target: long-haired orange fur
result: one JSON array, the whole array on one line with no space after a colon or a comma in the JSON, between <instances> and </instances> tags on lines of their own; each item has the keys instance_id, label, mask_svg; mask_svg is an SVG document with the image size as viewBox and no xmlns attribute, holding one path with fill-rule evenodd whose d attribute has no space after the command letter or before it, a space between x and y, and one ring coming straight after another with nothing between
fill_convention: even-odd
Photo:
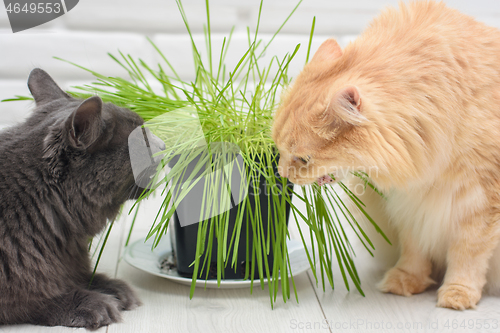
<instances>
[{"instance_id":1,"label":"long-haired orange fur","mask_svg":"<svg viewBox=\"0 0 500 333\"><path fill-rule=\"evenodd\" d=\"M423 291L434 282L430 277L432 266L447 270L438 293L438 306L459 309L475 308L487 281L491 289L500 289L500 100L500 32L433 0L400 4L400 9L389 8L376 18L361 36L342 50L333 38L324 42L287 92L275 117L273 137L280 152L280 173L296 184L309 184L331 173L338 181L344 171L371 170L369 176L377 188L385 193L387 200L379 198L380 211L397 233L400 244L400 257L394 268L388 271L379 286L382 291L408 296Z\"/></svg>"}]
</instances>

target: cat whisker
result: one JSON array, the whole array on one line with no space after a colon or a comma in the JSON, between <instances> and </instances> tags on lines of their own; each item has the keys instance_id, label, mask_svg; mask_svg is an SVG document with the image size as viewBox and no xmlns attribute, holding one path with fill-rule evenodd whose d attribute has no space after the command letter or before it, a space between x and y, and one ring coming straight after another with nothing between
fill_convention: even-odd
<instances>
[{"instance_id":1,"label":"cat whisker","mask_svg":"<svg viewBox=\"0 0 500 333\"><path fill-rule=\"evenodd\" d=\"M142 192L146 191L151 188L150 180L155 176L155 173L149 172L151 168L151 167L145 170L139 174L139 176L135 180L134 184L131 185L128 190L129 194L128 199L137 199ZM145 187L138 185L141 184L146 183L146 179L148 185Z\"/></svg>"}]
</instances>

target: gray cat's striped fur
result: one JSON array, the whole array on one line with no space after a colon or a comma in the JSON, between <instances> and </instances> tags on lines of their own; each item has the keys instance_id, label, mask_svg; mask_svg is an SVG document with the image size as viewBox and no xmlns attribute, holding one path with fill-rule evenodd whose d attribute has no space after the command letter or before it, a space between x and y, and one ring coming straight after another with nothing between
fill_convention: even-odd
<instances>
[{"instance_id":1,"label":"gray cat's striped fur","mask_svg":"<svg viewBox=\"0 0 500 333\"><path fill-rule=\"evenodd\" d=\"M36 103L35 111L26 122L0 133L0 325L26 323L54 326L58 325L96 329L120 320L120 311L133 309L140 303L130 288L123 282L98 274L90 287L91 267L87 251L89 238L102 231L108 220L116 216L121 204L129 198L133 189L137 195L129 159L127 140L129 133L143 122L141 118L129 110L102 101L96 96L83 101L71 97L61 90L44 70L36 69L29 74L28 85Z\"/></svg>"}]
</instances>

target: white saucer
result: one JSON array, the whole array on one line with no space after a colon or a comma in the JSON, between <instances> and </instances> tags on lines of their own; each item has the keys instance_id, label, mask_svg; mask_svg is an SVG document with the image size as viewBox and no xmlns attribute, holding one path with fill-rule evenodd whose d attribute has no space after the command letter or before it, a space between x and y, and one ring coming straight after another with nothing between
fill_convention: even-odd
<instances>
[{"instance_id":1,"label":"white saucer","mask_svg":"<svg viewBox=\"0 0 500 333\"><path fill-rule=\"evenodd\" d=\"M168 270L160 268L160 263L171 254L171 245L169 236L165 235L161 240L158 246L151 251L152 239L147 241L139 240L128 246L125 250L124 258L126 262L134 267L151 274L171 280L184 285L191 285L193 279L180 276L175 267ZM309 262L302 242L297 240L287 240L287 244L291 267L291 271L294 277L310 268ZM217 280L208 280L198 279L196 283L196 287L217 288L223 288L227 289L236 288L246 288L251 286L251 280L221 280L220 286L217 285ZM260 281L254 279L254 285L258 285ZM264 283L267 283L267 279L264 279Z\"/></svg>"}]
</instances>

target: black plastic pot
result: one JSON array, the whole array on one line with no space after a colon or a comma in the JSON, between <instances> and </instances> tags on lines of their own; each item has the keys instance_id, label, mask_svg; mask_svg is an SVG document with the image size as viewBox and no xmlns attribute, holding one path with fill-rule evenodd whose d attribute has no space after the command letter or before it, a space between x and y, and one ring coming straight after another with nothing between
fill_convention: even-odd
<instances>
[{"instance_id":1,"label":"black plastic pot","mask_svg":"<svg viewBox=\"0 0 500 333\"><path fill-rule=\"evenodd\" d=\"M176 211L173 216L172 248L176 259L177 270L179 275L186 277L192 277L194 268L193 262L195 257L199 223L189 225L181 227L179 219L178 211L186 211L192 209L193 205L197 200L189 201L189 194L181 203L176 206ZM231 267L231 262L225 266L223 277L225 279L244 279L246 267L252 267L252 262L246 263L247 256L246 252L248 239L249 257L251 258L253 242L253 233L251 223L244 215L242 223L240 238L238 249L238 265L235 267ZM267 219L268 216L274 216L273 196L268 203L268 194L271 189L268 187L264 176L260 176L259 183L259 193L263 226L266 231L265 236L267 238L267 230L269 222L274 225L275 221ZM218 240L214 234L212 248L210 268L207 276L207 267L201 269L204 261L207 254L206 247L203 255L200 259L200 266L198 274L198 278L205 279L217 279L217 256ZM235 225L238 209L242 202L229 210L229 228L228 235L232 235ZM250 204L252 211L255 211L256 203L255 197L253 194L254 189L249 186L248 191L248 200L246 204ZM271 249L269 255L267 256L269 267L272 273L273 261L273 250ZM286 193L291 196L293 184L288 181L285 189ZM228 259L233 257L232 251L233 246L230 247L230 236L228 239L227 248L229 252ZM286 224L288 225L290 210L290 204L286 203ZM258 268L256 262L254 278L258 278ZM277 166L273 165L273 171L277 176ZM188 168L192 168L196 162L195 160ZM194 193L195 196L199 196L199 193ZM208 230L206 237L208 241ZM268 213L271 208L271 214Z\"/></svg>"}]
</instances>

